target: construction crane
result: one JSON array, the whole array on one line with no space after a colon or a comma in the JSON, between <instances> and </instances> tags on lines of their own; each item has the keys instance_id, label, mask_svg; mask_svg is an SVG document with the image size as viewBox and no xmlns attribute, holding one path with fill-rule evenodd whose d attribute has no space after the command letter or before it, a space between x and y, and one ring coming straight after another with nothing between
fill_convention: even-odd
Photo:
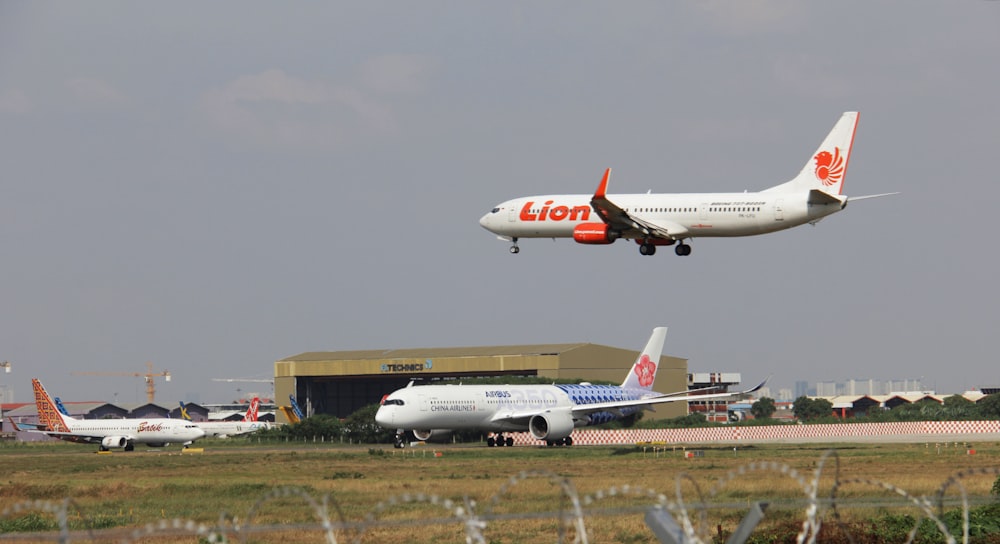
<instances>
[{"instance_id":1,"label":"construction crane","mask_svg":"<svg viewBox=\"0 0 1000 544\"><path fill-rule=\"evenodd\" d=\"M212 381L233 383L236 382L246 382L263 383L267 383L271 385L271 389L273 389L274 379L243 378L213 378ZM238 388L236 390L238 394L242 394L242 389Z\"/></svg>"},{"instance_id":2,"label":"construction crane","mask_svg":"<svg viewBox=\"0 0 1000 544\"><path fill-rule=\"evenodd\" d=\"M143 373L139 372L92 372L88 371L72 372L73 375L111 376L121 376L140 377L144 378L146 385L146 389L147 399L149 403L154 403L155 392L154 377L164 377L167 382L171 381L171 376L168 371L156 372L153 371L153 364L150 362L146 362L147 372Z\"/></svg>"},{"instance_id":3,"label":"construction crane","mask_svg":"<svg viewBox=\"0 0 1000 544\"><path fill-rule=\"evenodd\" d=\"M213 378L212 381L229 382L248 382L269 383L273 383L274 379L267 379L245 378Z\"/></svg>"}]
</instances>

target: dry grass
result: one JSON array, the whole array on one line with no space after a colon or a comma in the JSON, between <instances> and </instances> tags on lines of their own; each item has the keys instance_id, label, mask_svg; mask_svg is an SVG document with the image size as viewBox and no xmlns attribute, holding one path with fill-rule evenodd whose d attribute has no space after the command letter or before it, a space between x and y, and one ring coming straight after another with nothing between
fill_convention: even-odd
<instances>
[{"instance_id":1,"label":"dry grass","mask_svg":"<svg viewBox=\"0 0 1000 544\"><path fill-rule=\"evenodd\" d=\"M452 517L455 506L471 500L476 512L510 516L490 523L483 533L490 542L549 542L574 532L571 523L535 514L572 510L564 486L591 500L586 525L592 542L655 542L643 521L643 508L661 494L675 501L678 484L685 502L696 505L701 497L713 504L741 505L742 509L709 510L708 527L731 531L743 516L747 504L761 500L777 504L767 520L802 519L803 506L789 501L806 497L801 483L790 471L810 482L827 448L820 446L766 446L740 450L704 448L704 457L685 459L680 451L653 454L649 449L582 447L542 449L429 446L401 452L390 447L319 447L281 448L206 441L203 454L180 454L176 449L95 455L92 448L67 444L39 446L0 447L0 464L7 469L0 479L0 496L4 505L35 499L58 501L71 496L79 508L78 519L103 519L108 526L141 524L182 517L214 526L223 512L245 523L253 510L258 525L311 523L317 521L306 499L296 495L260 500L277 488L292 487L319 502L327 494L336 504L328 509L332 518L358 523L370 517L399 524L367 530L362 541L459 542L466 538L461 521L425 523ZM818 495L829 497L836 479L889 482L916 495L932 495L955 473L1000 467L1000 445L977 443L977 455L967 455L964 446L939 449L931 445L842 445L825 462ZM838 487L838 498L878 500L897 496L869 483L846 483ZM296 530L279 535L255 535L251 541L315 542L321 538L316 531ZM982 474L961 480L970 496L987 497L997 476ZM848 515L867 516L879 510L868 506ZM538 471L538 475L516 478L523 471ZM742 469L743 475L730 479L728 474Z\"/></svg>"}]
</instances>

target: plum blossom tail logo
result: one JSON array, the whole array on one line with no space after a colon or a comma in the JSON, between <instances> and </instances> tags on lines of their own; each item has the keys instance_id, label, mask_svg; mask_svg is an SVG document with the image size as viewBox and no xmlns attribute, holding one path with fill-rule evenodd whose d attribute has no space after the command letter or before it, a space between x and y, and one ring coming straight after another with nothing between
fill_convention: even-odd
<instances>
[{"instance_id":1,"label":"plum blossom tail logo","mask_svg":"<svg viewBox=\"0 0 1000 544\"><path fill-rule=\"evenodd\" d=\"M655 378L656 364L650 360L649 355L643 354L638 362L635 366L634 371L638 378L640 386L645 387L651 386Z\"/></svg>"},{"instance_id":2,"label":"plum blossom tail logo","mask_svg":"<svg viewBox=\"0 0 1000 544\"><path fill-rule=\"evenodd\" d=\"M843 178L845 170L844 157L841 156L839 147L835 147L832 155L829 151L820 151L814 158L816 162L815 174L817 178L825 186L831 186L839 184Z\"/></svg>"}]
</instances>

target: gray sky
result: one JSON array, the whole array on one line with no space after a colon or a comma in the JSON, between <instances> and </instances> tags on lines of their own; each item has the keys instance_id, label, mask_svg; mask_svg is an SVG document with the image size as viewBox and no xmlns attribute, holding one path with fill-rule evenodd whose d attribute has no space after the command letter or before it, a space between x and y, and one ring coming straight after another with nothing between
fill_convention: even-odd
<instances>
[{"instance_id":1,"label":"gray sky","mask_svg":"<svg viewBox=\"0 0 1000 544\"><path fill-rule=\"evenodd\" d=\"M772 387L790 387L795 380L919 378L943 393L1000 382L991 339L999 322L995 245L1000 106L1000 2L587 2L133 3L0 2L0 358L13 362L13 373L0 375L19 401L29 401L31 376L65 399L144 400L141 379L71 376L72 371L144 372L146 360L174 375L156 400L224 401L260 385L217 383L211 377L270 377L275 360L305 351L581 341L640 349L654 326L670 326L665 353L690 359L690 371L739 371L749 383L773 373ZM593 192L605 167L614 167L610 192L697 192L759 190L794 177L843 110L862 111L845 191L849 195L902 191L900 196L854 203L818 225L752 238L695 240L690 258L667 252L644 258L632 242L591 248L565 240L524 240L517 256L476 223L498 201L532 194Z\"/></svg>"}]
</instances>

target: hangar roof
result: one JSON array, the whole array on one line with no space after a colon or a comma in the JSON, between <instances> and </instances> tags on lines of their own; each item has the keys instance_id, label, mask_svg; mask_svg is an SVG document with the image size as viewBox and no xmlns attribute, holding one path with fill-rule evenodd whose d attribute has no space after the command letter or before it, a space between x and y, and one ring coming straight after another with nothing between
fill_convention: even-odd
<instances>
[{"instance_id":1,"label":"hangar roof","mask_svg":"<svg viewBox=\"0 0 1000 544\"><path fill-rule=\"evenodd\" d=\"M440 348L418 348L375 350L308 352L282 359L277 362L297 362L343 360L366 360L405 359L447 357L484 357L504 355L558 355L572 350L594 345L589 343L570 343L566 344L547 344Z\"/></svg>"}]
</instances>

